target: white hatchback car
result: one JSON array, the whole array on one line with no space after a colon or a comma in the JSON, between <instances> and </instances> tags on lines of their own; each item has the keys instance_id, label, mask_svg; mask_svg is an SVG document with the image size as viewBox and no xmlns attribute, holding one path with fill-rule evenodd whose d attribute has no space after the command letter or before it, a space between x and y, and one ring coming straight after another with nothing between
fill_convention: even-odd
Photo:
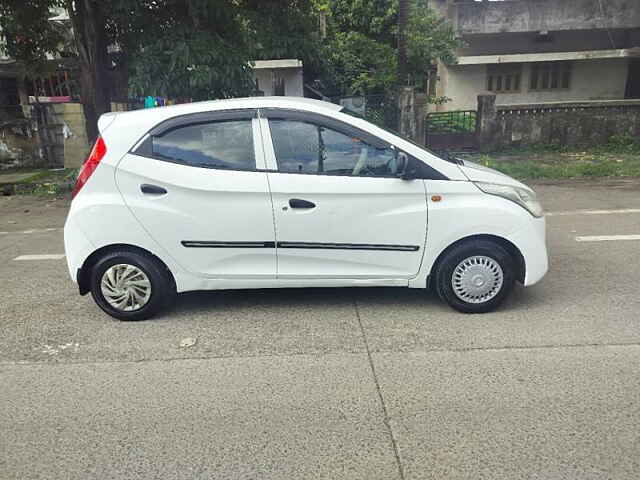
<instances>
[{"instance_id":1,"label":"white hatchback car","mask_svg":"<svg viewBox=\"0 0 640 480\"><path fill-rule=\"evenodd\" d=\"M255 98L196 103L123 113L104 114L99 121L100 136L79 175L64 232L68 268L82 295L90 292L101 309L120 320L144 320L168 305L179 291L295 287L392 286L416 288L433 286L442 299L462 312L487 312L499 305L517 281L529 286L541 280L548 268L543 211L532 189L505 175L469 162L444 160L421 147L342 110L339 105L306 99L285 97Z\"/></svg>"}]
</instances>

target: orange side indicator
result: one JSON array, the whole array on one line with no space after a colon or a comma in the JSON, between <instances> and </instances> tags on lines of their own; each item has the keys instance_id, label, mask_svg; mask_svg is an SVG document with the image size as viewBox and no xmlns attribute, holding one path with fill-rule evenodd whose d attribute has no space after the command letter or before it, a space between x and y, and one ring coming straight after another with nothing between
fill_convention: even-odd
<instances>
[{"instance_id":1,"label":"orange side indicator","mask_svg":"<svg viewBox=\"0 0 640 480\"><path fill-rule=\"evenodd\" d=\"M432 201L435 202L440 202L442 199L443 198L439 195L433 195L431 198Z\"/></svg>"}]
</instances>

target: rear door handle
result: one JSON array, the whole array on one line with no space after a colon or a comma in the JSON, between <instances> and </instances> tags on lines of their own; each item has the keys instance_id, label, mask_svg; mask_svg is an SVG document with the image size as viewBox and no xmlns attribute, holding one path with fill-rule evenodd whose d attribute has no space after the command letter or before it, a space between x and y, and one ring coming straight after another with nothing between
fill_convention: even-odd
<instances>
[{"instance_id":1,"label":"rear door handle","mask_svg":"<svg viewBox=\"0 0 640 480\"><path fill-rule=\"evenodd\" d=\"M316 207L315 203L306 200L300 199L295 199L295 198L289 200L289 205L291 208L300 209L308 209Z\"/></svg>"},{"instance_id":2,"label":"rear door handle","mask_svg":"<svg viewBox=\"0 0 640 480\"><path fill-rule=\"evenodd\" d=\"M167 190L164 188L156 185L146 184L142 184L140 187L141 192L144 194L158 195L162 195L167 193Z\"/></svg>"}]
</instances>

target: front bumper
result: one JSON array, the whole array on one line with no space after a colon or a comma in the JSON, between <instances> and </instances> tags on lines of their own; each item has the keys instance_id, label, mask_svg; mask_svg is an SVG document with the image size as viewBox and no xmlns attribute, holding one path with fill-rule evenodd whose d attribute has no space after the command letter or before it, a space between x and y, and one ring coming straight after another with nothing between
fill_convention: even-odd
<instances>
[{"instance_id":1,"label":"front bumper","mask_svg":"<svg viewBox=\"0 0 640 480\"><path fill-rule=\"evenodd\" d=\"M543 216L542 218L532 218L528 225L512 236L511 240L519 249L524 258L525 266L525 273L524 286L531 286L541 280L548 271L549 265L546 243L546 220Z\"/></svg>"}]
</instances>

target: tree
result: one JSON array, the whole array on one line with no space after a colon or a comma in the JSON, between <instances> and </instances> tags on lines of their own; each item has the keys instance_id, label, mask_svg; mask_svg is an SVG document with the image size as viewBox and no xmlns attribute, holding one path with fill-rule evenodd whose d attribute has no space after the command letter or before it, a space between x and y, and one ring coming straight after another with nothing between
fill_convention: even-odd
<instances>
[{"instance_id":1,"label":"tree","mask_svg":"<svg viewBox=\"0 0 640 480\"><path fill-rule=\"evenodd\" d=\"M19 82L24 82L25 78L41 78L50 75L54 68L48 60L48 56L56 54L65 43L66 39L65 30L57 23L49 21L50 13L53 8L61 6L62 0L34 0L27 2L23 0L0 0L0 32L8 55L22 61L18 65ZM36 107L34 118L38 125L39 133L43 141L41 145L44 159L48 163L53 159L53 146L52 133L46 125L46 112L40 107L39 100L40 93L36 88L35 95Z\"/></svg>"},{"instance_id":2,"label":"tree","mask_svg":"<svg viewBox=\"0 0 640 480\"><path fill-rule=\"evenodd\" d=\"M401 60L398 35L399 0L372 0L365 2L357 0L325 0L329 16L329 34L324 47L327 63L322 80L332 95L357 95L382 93L408 83L420 86L431 65L439 58L448 61L455 60L455 49L459 44L452 27L420 0L408 0L406 35L406 61ZM399 63L406 66L406 73L399 74Z\"/></svg>"},{"instance_id":3,"label":"tree","mask_svg":"<svg viewBox=\"0 0 640 480\"><path fill-rule=\"evenodd\" d=\"M103 2L91 0L66 0L66 5L73 27L73 33L80 66L79 71L80 94L83 105L88 139L92 142L98 135L97 121L100 115L111 110L111 94L109 74L109 60L107 52L108 43L105 26L105 13L103 9Z\"/></svg>"},{"instance_id":4,"label":"tree","mask_svg":"<svg viewBox=\"0 0 640 480\"><path fill-rule=\"evenodd\" d=\"M147 95L186 98L197 100L224 98L250 94L253 90L250 60L270 58L302 58L310 73L320 70L319 54L320 46L316 22L316 2L305 0L120 0L0 0L0 25L11 55L25 65L46 64L46 55L58 56L61 52L61 37L48 20L54 7L65 7L69 13L75 42L74 53L78 59L81 100L84 106L88 137L93 140L97 135L97 118L109 109L114 89L113 80L116 73L124 77L133 96Z\"/></svg>"},{"instance_id":5,"label":"tree","mask_svg":"<svg viewBox=\"0 0 640 480\"><path fill-rule=\"evenodd\" d=\"M248 95L254 90L250 65L250 60L288 58L301 58L311 71L318 68L319 39L316 31L314 2L299 0L190 0L114 0L112 7L115 36L127 58L131 93L136 96L149 94L173 97L187 97L199 100Z\"/></svg>"},{"instance_id":6,"label":"tree","mask_svg":"<svg viewBox=\"0 0 640 480\"><path fill-rule=\"evenodd\" d=\"M223 1L215 3L207 0L113 0L111 10L110 32L113 43L118 45L121 52L118 58L120 65L128 71L130 91L135 97L145 95L190 98L198 100L229 97L245 94L251 89L248 60L246 32L240 20L235 2Z\"/></svg>"},{"instance_id":7,"label":"tree","mask_svg":"<svg viewBox=\"0 0 640 480\"><path fill-rule=\"evenodd\" d=\"M59 50L60 46L64 41L64 33L57 24L48 20L53 8L62 6L64 0L33 0L26 2L22 0L0 0L0 28L7 53L13 58L27 61L22 65L25 73L35 75L44 73L48 68L47 55L55 55Z\"/></svg>"},{"instance_id":8,"label":"tree","mask_svg":"<svg viewBox=\"0 0 640 480\"><path fill-rule=\"evenodd\" d=\"M109 109L114 90L113 81L116 73L123 77L132 96L148 95L187 98L197 100L223 98L250 94L253 89L250 61L262 59L299 58L303 60L307 79L320 78L332 94L380 93L397 86L406 75L398 75L398 0L109 0L0 0L0 26L10 54L27 66L47 65L46 55L62 55L64 34L48 19L52 8L65 6L70 16L75 44L73 53L78 59L81 99L85 109L89 139L97 137L97 117ZM418 0L409 0L406 40L407 78L418 83L436 58L452 58L456 43L452 29ZM320 12L328 17L327 38L320 40L318 19Z\"/></svg>"},{"instance_id":9,"label":"tree","mask_svg":"<svg viewBox=\"0 0 640 480\"><path fill-rule=\"evenodd\" d=\"M108 63L104 19L100 2L93 0L0 0L0 25L8 54L20 62L26 76L33 78L47 75L55 67L47 59L76 54L79 61L79 78L81 98L84 108L88 138L93 141L97 136L97 118L103 113L110 110L110 101L107 70ZM74 51L69 52L69 32L67 27L56 22L49 21L55 8L66 7L73 27Z\"/></svg>"},{"instance_id":10,"label":"tree","mask_svg":"<svg viewBox=\"0 0 640 480\"><path fill-rule=\"evenodd\" d=\"M409 0L399 0L398 13L398 31L397 38L398 78L401 85L407 80L407 45L406 39L409 10Z\"/></svg>"}]
</instances>

